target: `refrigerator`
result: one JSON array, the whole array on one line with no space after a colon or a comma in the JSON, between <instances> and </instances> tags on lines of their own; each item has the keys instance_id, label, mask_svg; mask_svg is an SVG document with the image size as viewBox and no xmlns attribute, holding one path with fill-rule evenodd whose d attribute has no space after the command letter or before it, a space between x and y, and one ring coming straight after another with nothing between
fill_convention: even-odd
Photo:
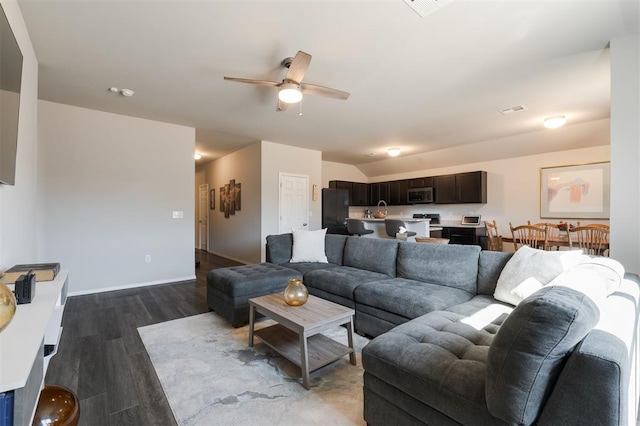
<instances>
[{"instance_id":1,"label":"refrigerator","mask_svg":"<svg viewBox=\"0 0 640 426\"><path fill-rule=\"evenodd\" d=\"M346 220L349 215L349 191L345 189L322 188L322 228L327 228L327 233L332 234L343 234L348 235L346 224Z\"/></svg>"}]
</instances>

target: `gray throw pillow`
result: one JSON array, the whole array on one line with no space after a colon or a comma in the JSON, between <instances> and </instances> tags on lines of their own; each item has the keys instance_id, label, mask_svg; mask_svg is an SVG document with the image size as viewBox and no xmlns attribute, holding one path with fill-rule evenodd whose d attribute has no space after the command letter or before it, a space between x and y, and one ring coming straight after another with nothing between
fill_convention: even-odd
<instances>
[{"instance_id":1,"label":"gray throw pillow","mask_svg":"<svg viewBox=\"0 0 640 426\"><path fill-rule=\"evenodd\" d=\"M512 424L532 424L538 417L561 371L564 359L573 349L593 328L599 320L599 311L595 303L585 294L567 287L549 286L536 292L521 302L506 319L491 343L488 354L485 387L487 407L492 415Z\"/></svg>"}]
</instances>

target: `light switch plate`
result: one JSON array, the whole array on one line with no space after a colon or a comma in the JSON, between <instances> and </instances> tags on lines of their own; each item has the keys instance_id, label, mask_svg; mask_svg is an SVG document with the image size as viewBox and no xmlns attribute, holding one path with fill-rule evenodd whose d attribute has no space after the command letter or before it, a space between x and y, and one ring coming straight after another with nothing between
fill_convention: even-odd
<instances>
[{"instance_id":1,"label":"light switch plate","mask_svg":"<svg viewBox=\"0 0 640 426\"><path fill-rule=\"evenodd\" d=\"M172 218L175 219L181 219L185 216L184 215L183 211L173 211L172 214Z\"/></svg>"}]
</instances>

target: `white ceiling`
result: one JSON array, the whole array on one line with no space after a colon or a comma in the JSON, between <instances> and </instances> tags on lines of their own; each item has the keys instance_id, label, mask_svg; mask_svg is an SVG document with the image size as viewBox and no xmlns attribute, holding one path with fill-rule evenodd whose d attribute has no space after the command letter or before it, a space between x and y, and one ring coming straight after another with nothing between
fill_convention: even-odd
<instances>
[{"instance_id":1,"label":"white ceiling","mask_svg":"<svg viewBox=\"0 0 640 426\"><path fill-rule=\"evenodd\" d=\"M588 122L601 123L609 117L609 39L640 30L638 0L492 0L456 0L423 19L401 0L195 1L18 0L40 64L39 98L94 109L196 127L196 150L204 153L203 163L260 140L321 150L324 160L358 165L368 177L398 172L437 157L441 166L478 154L478 147L502 148L504 157L608 143L608 133L599 143L584 130L572 135L570 126ZM281 81L286 71L279 63L300 49L314 56L304 82L337 88L352 93L347 102L309 95L302 102L303 116L294 105L284 112L276 112L276 89L224 81L223 76ZM570 123L558 131L540 130L543 117L565 113ZM386 158L387 147L402 147L404 161ZM136 91L131 99L107 91L110 86ZM522 113L503 115L498 110L518 105L529 108Z\"/></svg>"}]
</instances>

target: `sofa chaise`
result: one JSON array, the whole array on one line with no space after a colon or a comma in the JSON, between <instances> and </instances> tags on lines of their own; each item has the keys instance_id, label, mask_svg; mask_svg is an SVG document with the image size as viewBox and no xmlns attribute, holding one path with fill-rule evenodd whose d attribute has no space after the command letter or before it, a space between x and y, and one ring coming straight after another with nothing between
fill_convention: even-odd
<instances>
[{"instance_id":1,"label":"sofa chaise","mask_svg":"<svg viewBox=\"0 0 640 426\"><path fill-rule=\"evenodd\" d=\"M285 289L288 277L301 277L311 294L355 309L356 332L374 339L363 349L364 385L364 419L371 425L402 424L488 424L630 424L634 422L638 403L636 369L640 282L636 274L625 274L616 286L602 291L582 291L581 282L597 275L596 270L583 267L575 273L559 270L555 257L563 255L530 249L539 263L541 259L550 265L534 272L544 277L532 289L529 280L518 302L496 300L498 288L514 268L527 269L532 262L516 263L516 254L480 250L478 246L399 242L395 240L325 235L322 261L293 261L295 249L293 234L267 236L267 263L214 270L207 275L208 306L237 326L247 323L248 298ZM247 271L252 268L261 270L258 276ZM560 276L547 286L552 276ZM552 286L562 276L564 281Z\"/></svg>"}]
</instances>

